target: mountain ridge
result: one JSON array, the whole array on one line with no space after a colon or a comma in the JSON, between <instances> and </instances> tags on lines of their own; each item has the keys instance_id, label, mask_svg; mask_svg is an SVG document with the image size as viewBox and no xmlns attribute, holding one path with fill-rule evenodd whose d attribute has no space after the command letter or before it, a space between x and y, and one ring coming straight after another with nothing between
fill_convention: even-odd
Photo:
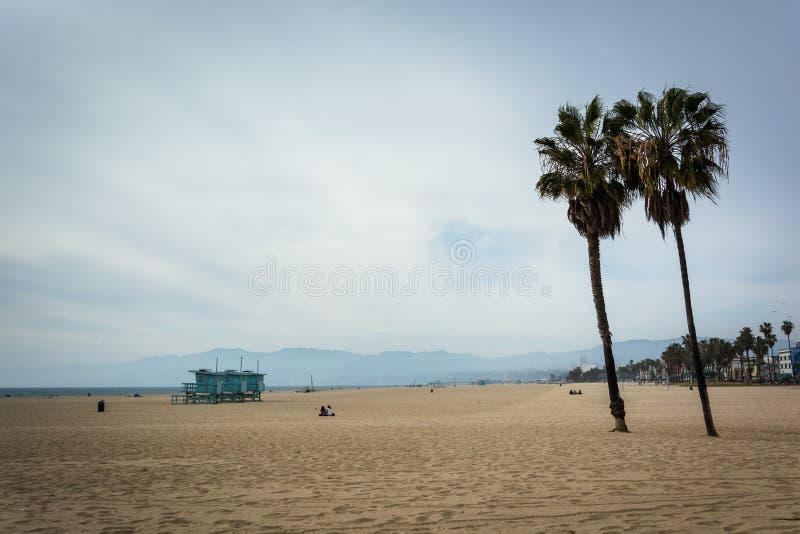
<instances>
[{"instance_id":1,"label":"mountain ridge","mask_svg":"<svg viewBox=\"0 0 800 534\"><path fill-rule=\"evenodd\" d=\"M241 348L216 348L202 352L182 355L157 355L126 362L101 364L87 364L42 368L22 367L10 370L4 377L15 376L14 383L2 383L0 387L142 387L147 386L168 387L194 380L187 371L200 368L239 369L240 357L244 357L245 369L260 370L267 373L266 382L269 386L298 386L308 384L310 374L314 375L316 384L345 386L354 385L397 385L437 381L450 382L467 382L480 379L536 379L577 366L580 356L588 363L603 366L602 345L590 348L558 352L535 351L491 358L468 353L453 353L446 351L386 351L370 354L339 350L308 347L289 347L270 352L249 351ZM618 366L645 358L657 358L669 343L680 342L680 337L660 340L636 339L614 343L615 358Z\"/></svg>"}]
</instances>

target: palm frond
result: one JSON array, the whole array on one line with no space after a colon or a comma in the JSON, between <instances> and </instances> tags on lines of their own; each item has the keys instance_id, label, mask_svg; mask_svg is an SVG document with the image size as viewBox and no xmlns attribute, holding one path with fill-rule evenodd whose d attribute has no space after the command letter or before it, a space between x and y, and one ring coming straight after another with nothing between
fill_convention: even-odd
<instances>
[{"instance_id":1,"label":"palm frond","mask_svg":"<svg viewBox=\"0 0 800 534\"><path fill-rule=\"evenodd\" d=\"M712 102L707 93L694 92L678 87L665 88L659 99L644 90L638 93L636 106L626 101L619 101L612 110L620 130L616 137L615 157L625 184L644 198L646 217L657 224L663 236L668 226L681 226L687 223L690 217L688 198L707 198L713 201L717 198L719 180L728 174L728 152L727 131L724 121L724 106Z\"/></svg>"},{"instance_id":2,"label":"palm frond","mask_svg":"<svg viewBox=\"0 0 800 534\"><path fill-rule=\"evenodd\" d=\"M632 196L622 182L619 166L616 162L614 133L621 132L623 122L615 123L616 117L606 113L601 99L597 95L584 109L582 114L574 105L566 104L558 109L558 121L554 129L555 136L535 139L543 172L535 187L541 199L568 200L567 218L582 236L615 237L622 229L622 210L629 205ZM630 117L632 112L630 108L624 108L625 117Z\"/></svg>"}]
</instances>

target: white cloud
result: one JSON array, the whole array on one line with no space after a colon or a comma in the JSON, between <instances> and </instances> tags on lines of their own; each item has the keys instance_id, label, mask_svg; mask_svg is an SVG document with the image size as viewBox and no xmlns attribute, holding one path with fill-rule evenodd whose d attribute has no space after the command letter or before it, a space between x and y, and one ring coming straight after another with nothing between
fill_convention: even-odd
<instances>
[{"instance_id":1,"label":"white cloud","mask_svg":"<svg viewBox=\"0 0 800 534\"><path fill-rule=\"evenodd\" d=\"M541 46L548 41L547 13L537 13L538 32L502 33L500 20L457 19L449 29L393 25L380 8L348 6L329 14L318 9L263 7L251 17L199 4L194 12L163 7L150 14L136 6L99 6L91 13L54 4L44 10L7 4L0 60L11 75L0 91L0 155L4 161L0 257L5 304L0 309L0 359L30 353L43 360L120 360L160 353L185 353L223 345L262 350L301 345L369 351L443 349L494 355L535 350L571 349L598 343L584 243L565 219L566 205L539 201L533 191L539 166L531 138L551 133L557 105L603 89L624 92L615 79L582 79L575 57L550 57ZM788 315L797 301L797 275L768 263L794 236L783 198L781 216L769 217L769 206L751 204L754 189L739 186L750 178L735 170L721 206L702 205L686 233L698 325L705 335L730 335L743 321L770 320L761 312L781 297ZM295 290L287 296L257 297L247 290L248 274L272 253L283 267L392 266L402 275L433 258L444 262L450 240L469 238L478 246L478 262L514 269L525 263L539 269L538 286L552 286L551 298L436 297L425 290L406 298L350 297L310 298ZM617 339L674 336L685 330L676 253L672 242L663 243L638 206L627 215L625 237L602 245L610 323ZM736 154L738 169L758 168L758 153L747 151L751 139L739 137ZM771 162L774 183L798 195L786 161ZM737 123L738 108L730 107L731 123L746 131L749 125ZM799 255L795 246L784 261L796 264ZM730 98L753 105L744 94L733 94ZM662 78L650 71L642 79Z\"/></svg>"}]
</instances>

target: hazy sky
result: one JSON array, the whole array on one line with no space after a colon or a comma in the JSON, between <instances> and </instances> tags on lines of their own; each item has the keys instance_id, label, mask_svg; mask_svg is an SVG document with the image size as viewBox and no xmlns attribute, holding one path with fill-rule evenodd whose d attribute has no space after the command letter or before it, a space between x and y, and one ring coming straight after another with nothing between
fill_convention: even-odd
<instances>
[{"instance_id":1,"label":"hazy sky","mask_svg":"<svg viewBox=\"0 0 800 534\"><path fill-rule=\"evenodd\" d=\"M296 346L372 351L441 349L491 355L595 346L599 342L589 284L586 245L565 218L566 205L539 201L533 187L541 171L532 138L552 134L557 106L569 101L582 106L597 93L609 103L674 84L706 91L727 107L731 151L730 182L722 185L720 203L698 202L685 235L699 335L734 336L743 325L800 319L800 248L797 240L800 193L797 166L799 3L793 2L500 2L27 2L0 3L0 211L0 364L113 361L226 347L265 350ZM606 298L614 339L674 337L687 331L674 240L663 241L638 204L626 214L623 238L602 243ZM379 295L362 286L360 276L372 266L392 269L405 286L417 266L427 270L432 262L469 275L480 266L502 268L512 276L525 266L536 269L535 295L437 294L425 280L409 295ZM333 271L339 281L356 280L356 294L309 296L298 285L327 288ZM259 296L271 260L276 270L295 269L286 289ZM462 265L449 256L456 241L477 255Z\"/></svg>"}]
</instances>

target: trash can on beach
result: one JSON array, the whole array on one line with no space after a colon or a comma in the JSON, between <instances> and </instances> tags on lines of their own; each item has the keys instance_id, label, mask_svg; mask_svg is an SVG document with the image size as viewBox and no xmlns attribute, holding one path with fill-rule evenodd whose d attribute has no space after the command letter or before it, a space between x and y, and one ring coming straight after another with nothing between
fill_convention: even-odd
<instances>
[{"instance_id":1,"label":"trash can on beach","mask_svg":"<svg viewBox=\"0 0 800 534\"><path fill-rule=\"evenodd\" d=\"M104 412L105 410L105 405L104 400L102 400L97 403L97 411L100 412Z\"/></svg>"}]
</instances>

